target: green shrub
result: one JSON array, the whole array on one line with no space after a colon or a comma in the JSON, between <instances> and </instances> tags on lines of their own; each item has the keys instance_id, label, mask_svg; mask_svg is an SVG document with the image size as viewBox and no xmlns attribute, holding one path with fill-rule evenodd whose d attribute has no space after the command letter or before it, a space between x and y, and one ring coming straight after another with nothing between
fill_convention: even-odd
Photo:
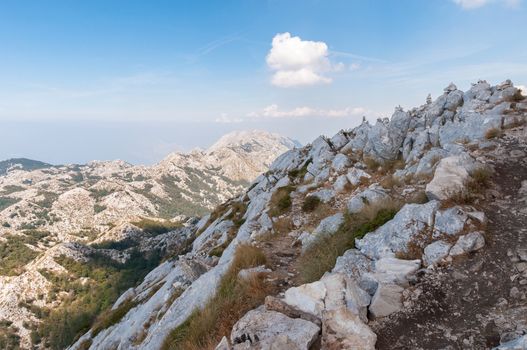
<instances>
[{"instance_id":1,"label":"green shrub","mask_svg":"<svg viewBox=\"0 0 527 350\"><path fill-rule=\"evenodd\" d=\"M44 208L51 208L53 204L57 199L59 195L53 192L41 191L37 194L44 197L43 199L35 203L36 204Z\"/></svg>"},{"instance_id":2,"label":"green shrub","mask_svg":"<svg viewBox=\"0 0 527 350\"><path fill-rule=\"evenodd\" d=\"M3 195L8 195L13 193L18 192L25 190L25 188L17 185L7 185L3 187L3 191L0 193Z\"/></svg>"},{"instance_id":3,"label":"green shrub","mask_svg":"<svg viewBox=\"0 0 527 350\"><path fill-rule=\"evenodd\" d=\"M18 202L19 200L19 199L7 197L0 197L0 211L1 211Z\"/></svg>"},{"instance_id":4,"label":"green shrub","mask_svg":"<svg viewBox=\"0 0 527 350\"><path fill-rule=\"evenodd\" d=\"M308 171L308 165L312 163L312 159L310 159L305 162L305 163L301 168L297 169L293 169L288 172L288 176L292 179L298 179L296 178L302 179L304 178Z\"/></svg>"},{"instance_id":5,"label":"green shrub","mask_svg":"<svg viewBox=\"0 0 527 350\"><path fill-rule=\"evenodd\" d=\"M13 323L7 320L1 319L0 322L0 349L16 350L20 349L20 338L17 333L19 329L11 324Z\"/></svg>"},{"instance_id":6,"label":"green shrub","mask_svg":"<svg viewBox=\"0 0 527 350\"><path fill-rule=\"evenodd\" d=\"M311 212L315 210L317 208L320 203L320 198L316 196L307 196L304 201L303 205L302 206L302 211L305 212Z\"/></svg>"},{"instance_id":7,"label":"green shrub","mask_svg":"<svg viewBox=\"0 0 527 350\"><path fill-rule=\"evenodd\" d=\"M127 314L129 310L136 306L137 306L138 302L131 300L126 300L119 305L116 309L109 309L99 315L96 320L92 328L92 336L94 337L101 331L117 323Z\"/></svg>"},{"instance_id":8,"label":"green shrub","mask_svg":"<svg viewBox=\"0 0 527 350\"><path fill-rule=\"evenodd\" d=\"M385 207L373 207L371 206L362 213L351 215L346 212L343 222L336 233L332 235L323 235L308 248L298 260L298 267L300 278L302 283L309 283L320 279L322 275L333 268L336 262L337 257L341 256L345 251L355 247L355 238L361 238L367 233L373 231L394 217L398 209L390 204Z\"/></svg>"},{"instance_id":9,"label":"green shrub","mask_svg":"<svg viewBox=\"0 0 527 350\"><path fill-rule=\"evenodd\" d=\"M5 276L12 276L22 274L24 266L35 258L39 254L27 246L25 242L28 242L28 237L11 235L5 236L6 240L0 242L0 275Z\"/></svg>"},{"instance_id":10,"label":"green shrub","mask_svg":"<svg viewBox=\"0 0 527 350\"><path fill-rule=\"evenodd\" d=\"M168 220L157 220L146 218L142 218L140 221L131 223L143 230L143 232L150 235L155 236L169 232L181 227L181 223L177 222L173 222Z\"/></svg>"},{"instance_id":11,"label":"green shrub","mask_svg":"<svg viewBox=\"0 0 527 350\"><path fill-rule=\"evenodd\" d=\"M54 349L65 349L77 338L88 331L93 324L100 328L122 317L130 304L126 304L115 313L104 313L107 317L97 319L97 315L102 315L104 311L109 309L121 294L127 289L136 285L160 262L160 255L154 252L147 256L133 249L130 259L124 264L118 263L100 254L94 254L88 262L79 262L63 256L56 258L56 261L68 270L68 274L57 274L46 271L38 271L53 284L49 294L52 297L62 291L68 292L68 296L62 298L59 306L43 310L41 322L37 326L37 332L46 348ZM82 277L88 277L88 283L82 283L78 281Z\"/></svg>"},{"instance_id":12,"label":"green shrub","mask_svg":"<svg viewBox=\"0 0 527 350\"><path fill-rule=\"evenodd\" d=\"M95 204L94 207L94 211L96 214L101 212L107 209L107 207L103 205Z\"/></svg>"}]
</instances>

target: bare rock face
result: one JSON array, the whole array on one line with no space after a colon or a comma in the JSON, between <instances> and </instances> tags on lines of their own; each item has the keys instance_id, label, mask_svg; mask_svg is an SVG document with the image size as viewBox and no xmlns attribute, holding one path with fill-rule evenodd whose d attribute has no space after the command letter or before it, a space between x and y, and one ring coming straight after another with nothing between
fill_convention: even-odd
<instances>
[{"instance_id":1,"label":"bare rock face","mask_svg":"<svg viewBox=\"0 0 527 350\"><path fill-rule=\"evenodd\" d=\"M390 256L396 253L403 253L407 251L409 243L418 235L426 229L433 227L435 214L439 206L439 202L435 201L431 201L425 204L407 204L397 213L393 219L373 232L367 235L362 239L356 240L356 246L361 252L371 258L377 259L386 256Z\"/></svg>"},{"instance_id":2,"label":"bare rock face","mask_svg":"<svg viewBox=\"0 0 527 350\"><path fill-rule=\"evenodd\" d=\"M216 166L221 167L223 174L228 177L234 180L253 181L257 176L266 171L274 160L280 155L289 150L301 146L297 142L277 134L256 130L251 131L239 131L233 132L222 137L206 151L206 155L210 157L216 161Z\"/></svg>"},{"instance_id":3,"label":"bare rock face","mask_svg":"<svg viewBox=\"0 0 527 350\"><path fill-rule=\"evenodd\" d=\"M464 164L463 159L457 156L451 156L441 160L435 171L434 178L426 187L427 196L432 199L444 200L461 191L465 188L465 184L469 177L470 176Z\"/></svg>"},{"instance_id":4,"label":"bare rock face","mask_svg":"<svg viewBox=\"0 0 527 350\"><path fill-rule=\"evenodd\" d=\"M423 262L425 266L432 265L440 261L447 256L448 256L450 249L452 245L444 241L437 241L428 245L424 250Z\"/></svg>"},{"instance_id":5,"label":"bare rock face","mask_svg":"<svg viewBox=\"0 0 527 350\"><path fill-rule=\"evenodd\" d=\"M266 349L279 349L286 344L290 346L294 349L309 349L316 339L320 330L318 326L308 321L301 319L292 319L280 313L272 311L268 311L263 307L250 311L234 325L230 339L235 349L245 349L248 344L249 348ZM280 336L284 336L287 338L276 338Z\"/></svg>"},{"instance_id":6,"label":"bare rock face","mask_svg":"<svg viewBox=\"0 0 527 350\"><path fill-rule=\"evenodd\" d=\"M458 241L455 244L450 251L450 256L455 256L471 252L476 251L482 248L485 244L485 240L483 235L479 232L471 232L471 233L459 237Z\"/></svg>"},{"instance_id":7,"label":"bare rock face","mask_svg":"<svg viewBox=\"0 0 527 350\"><path fill-rule=\"evenodd\" d=\"M387 316L402 309L402 293L404 289L398 285L392 284L379 284L376 292L372 299L369 309L373 317L378 318Z\"/></svg>"},{"instance_id":8,"label":"bare rock face","mask_svg":"<svg viewBox=\"0 0 527 350\"><path fill-rule=\"evenodd\" d=\"M324 312L323 320L322 339L322 348L327 349L358 349L371 350L375 349L375 345L377 336L368 326L364 324L358 316L346 308L340 308L338 309Z\"/></svg>"},{"instance_id":9,"label":"bare rock face","mask_svg":"<svg viewBox=\"0 0 527 350\"><path fill-rule=\"evenodd\" d=\"M285 297L284 302L305 312L310 313L320 318L325 306L324 303L324 299L326 296L326 287L324 283L319 281L288 289L285 293Z\"/></svg>"}]
</instances>

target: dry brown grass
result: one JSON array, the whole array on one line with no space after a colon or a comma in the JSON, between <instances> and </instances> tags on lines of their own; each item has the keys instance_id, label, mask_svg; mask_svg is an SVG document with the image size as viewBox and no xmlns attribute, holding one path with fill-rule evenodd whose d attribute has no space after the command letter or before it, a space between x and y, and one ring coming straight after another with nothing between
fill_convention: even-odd
<instances>
[{"instance_id":1,"label":"dry brown grass","mask_svg":"<svg viewBox=\"0 0 527 350\"><path fill-rule=\"evenodd\" d=\"M235 322L248 311L262 304L266 296L272 292L271 287L266 283L264 275L260 274L248 279L240 280L236 277L240 270L265 264L266 260L265 256L261 250L250 245L240 245L237 249L231 267L222 279L215 295L203 308L195 311L186 321L171 332L164 342L162 350L172 349L201 350L213 349L224 335L229 335Z\"/></svg>"},{"instance_id":2,"label":"dry brown grass","mask_svg":"<svg viewBox=\"0 0 527 350\"><path fill-rule=\"evenodd\" d=\"M486 131L485 136L486 139L491 139L496 138L501 136L502 132L500 128L491 128Z\"/></svg>"},{"instance_id":3,"label":"dry brown grass","mask_svg":"<svg viewBox=\"0 0 527 350\"><path fill-rule=\"evenodd\" d=\"M366 165L367 169L374 172L379 170L378 169L380 168L381 164L377 161L371 157L367 156L366 155L363 159L364 164Z\"/></svg>"},{"instance_id":4,"label":"dry brown grass","mask_svg":"<svg viewBox=\"0 0 527 350\"><path fill-rule=\"evenodd\" d=\"M421 259L424 253L424 249L427 245L433 241L433 236L432 238L433 233L431 229L427 229L419 233L417 236L416 236L408 243L406 252L398 252L396 255L397 258L406 260L410 260Z\"/></svg>"},{"instance_id":5,"label":"dry brown grass","mask_svg":"<svg viewBox=\"0 0 527 350\"><path fill-rule=\"evenodd\" d=\"M422 204L427 203L429 200L424 190L419 190L409 195L406 201L409 203L413 203Z\"/></svg>"},{"instance_id":6,"label":"dry brown grass","mask_svg":"<svg viewBox=\"0 0 527 350\"><path fill-rule=\"evenodd\" d=\"M277 235L283 235L287 234L293 230L293 226L291 218L289 216L286 216L275 219L273 223L273 229Z\"/></svg>"},{"instance_id":7,"label":"dry brown grass","mask_svg":"<svg viewBox=\"0 0 527 350\"><path fill-rule=\"evenodd\" d=\"M382 187L389 190L393 189L394 187L401 186L402 183L392 175L387 175L381 179L380 182L379 182Z\"/></svg>"},{"instance_id":8,"label":"dry brown grass","mask_svg":"<svg viewBox=\"0 0 527 350\"><path fill-rule=\"evenodd\" d=\"M473 204L478 198L482 198L486 189L490 187L491 183L492 170L487 167L481 167L473 171L468 181L466 181L462 189L454 191L449 197L449 199L441 202L441 207L444 208L451 207L457 205L464 205Z\"/></svg>"}]
</instances>

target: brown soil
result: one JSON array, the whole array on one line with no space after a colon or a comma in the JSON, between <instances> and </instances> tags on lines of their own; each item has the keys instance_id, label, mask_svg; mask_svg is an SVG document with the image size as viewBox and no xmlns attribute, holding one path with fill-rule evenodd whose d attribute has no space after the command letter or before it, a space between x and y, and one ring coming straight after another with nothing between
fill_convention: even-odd
<instances>
[{"instance_id":1,"label":"brown soil","mask_svg":"<svg viewBox=\"0 0 527 350\"><path fill-rule=\"evenodd\" d=\"M517 251L521 249L527 249L527 194L519 194L521 182L527 180L527 130L519 129L513 138L514 131L498 141L499 145L487 159L495 168L493 179L493 188L487 192L484 200L477 204L477 208L484 211L488 219L486 234L486 246L478 252L455 260L452 264L439 268L431 273L423 271L416 284L408 290L405 310L370 325L378 336L377 349L488 349L498 345L502 341L513 339L527 332L527 272L519 273Z\"/></svg>"}]
</instances>

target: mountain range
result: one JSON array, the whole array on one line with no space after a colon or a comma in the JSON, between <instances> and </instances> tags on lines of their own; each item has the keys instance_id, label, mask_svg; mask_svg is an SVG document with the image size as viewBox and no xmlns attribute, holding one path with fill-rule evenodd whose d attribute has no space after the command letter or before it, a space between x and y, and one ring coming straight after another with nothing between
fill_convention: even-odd
<instances>
[{"instance_id":1,"label":"mountain range","mask_svg":"<svg viewBox=\"0 0 527 350\"><path fill-rule=\"evenodd\" d=\"M139 273L136 267L131 269L138 274L148 272L146 265L157 263L163 255L178 253L171 248L181 241L196 217L211 211L218 205L242 192L259 174L266 171L273 159L288 150L298 146L296 142L276 134L259 131L241 131L225 135L207 150L195 150L189 153L172 153L158 163L151 166L132 165L123 161L93 161L87 164L53 165L23 158L0 161L0 319L17 328L16 337L21 337L23 346L28 347L30 331L38 321L39 308L63 305L65 289L47 278L50 272L69 272L68 268L55 262L60 256L72 259L71 263L92 264L94 253L108 264L117 264L114 270L118 274L125 270L130 272L130 259L142 265ZM112 242L119 242L118 247L133 248L134 252L125 254L113 249ZM86 312L93 315L108 306L99 306ZM134 282L135 278L123 282L124 286ZM114 298L123 286L113 290ZM138 257L138 252L148 257ZM52 290L55 297L49 297Z\"/></svg>"}]
</instances>

